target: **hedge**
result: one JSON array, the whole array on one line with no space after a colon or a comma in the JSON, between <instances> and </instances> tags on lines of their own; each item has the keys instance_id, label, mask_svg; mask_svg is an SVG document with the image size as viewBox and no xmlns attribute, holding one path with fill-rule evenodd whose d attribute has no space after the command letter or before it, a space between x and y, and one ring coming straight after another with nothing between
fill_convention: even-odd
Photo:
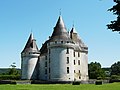
<instances>
[{"instance_id":1,"label":"hedge","mask_svg":"<svg viewBox=\"0 0 120 90\"><path fill-rule=\"evenodd\" d=\"M0 75L0 80L20 80L20 75Z\"/></svg>"},{"instance_id":2,"label":"hedge","mask_svg":"<svg viewBox=\"0 0 120 90\"><path fill-rule=\"evenodd\" d=\"M80 85L80 82L79 81L76 81L72 82L72 85Z\"/></svg>"},{"instance_id":3,"label":"hedge","mask_svg":"<svg viewBox=\"0 0 120 90\"><path fill-rule=\"evenodd\" d=\"M94 83L97 85L102 85L102 81L100 80L98 80Z\"/></svg>"}]
</instances>

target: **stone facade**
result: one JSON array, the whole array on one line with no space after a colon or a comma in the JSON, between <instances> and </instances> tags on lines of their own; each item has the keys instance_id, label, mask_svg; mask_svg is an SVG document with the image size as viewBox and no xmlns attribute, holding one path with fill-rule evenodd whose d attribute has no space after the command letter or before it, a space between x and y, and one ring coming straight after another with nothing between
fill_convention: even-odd
<instances>
[{"instance_id":1,"label":"stone facade","mask_svg":"<svg viewBox=\"0 0 120 90\"><path fill-rule=\"evenodd\" d=\"M24 49L21 54L22 62L21 60L22 77L20 78L25 79L30 79L34 80L35 79L39 80L54 81L84 81L88 80L88 48L83 42L78 35L74 27L71 30L69 34L68 31L67 31L62 18L60 15L59 18L51 36L42 46L40 50L38 50L37 46L32 34L31 34L27 43Z\"/></svg>"}]
</instances>

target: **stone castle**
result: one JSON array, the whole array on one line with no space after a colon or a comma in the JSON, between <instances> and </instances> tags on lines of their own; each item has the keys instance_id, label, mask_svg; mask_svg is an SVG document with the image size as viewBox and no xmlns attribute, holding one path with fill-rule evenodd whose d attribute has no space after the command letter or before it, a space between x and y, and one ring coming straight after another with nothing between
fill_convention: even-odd
<instances>
[{"instance_id":1,"label":"stone castle","mask_svg":"<svg viewBox=\"0 0 120 90\"><path fill-rule=\"evenodd\" d=\"M56 26L55 26L52 34L49 38L49 39L45 41L45 42L39 50L37 46L36 41L33 37L33 34L31 33L29 38L27 42L25 47L21 53L21 73L22 71L21 79L28 80L35 80L54 81L87 81L89 77L88 76L88 48L83 42L79 36L74 27L73 26L69 34L67 30L63 21L62 16L59 16Z\"/></svg>"}]
</instances>

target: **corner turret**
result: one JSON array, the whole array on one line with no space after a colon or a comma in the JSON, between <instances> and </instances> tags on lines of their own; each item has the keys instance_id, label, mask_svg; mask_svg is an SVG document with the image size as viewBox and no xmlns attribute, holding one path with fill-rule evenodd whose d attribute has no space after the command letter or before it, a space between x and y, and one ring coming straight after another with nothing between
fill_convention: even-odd
<instances>
[{"instance_id":1,"label":"corner turret","mask_svg":"<svg viewBox=\"0 0 120 90\"><path fill-rule=\"evenodd\" d=\"M76 27L72 27L71 31L70 32L70 37L75 44L78 44L81 49L81 51L86 51L84 52L88 53L88 47L87 47L79 36L75 28Z\"/></svg>"},{"instance_id":2,"label":"corner turret","mask_svg":"<svg viewBox=\"0 0 120 90\"><path fill-rule=\"evenodd\" d=\"M33 34L31 33L27 42L25 46L25 47L21 53L21 58L22 58L21 62L21 66L22 72L21 79L28 79L26 80L31 79L37 79L36 76L37 78L36 74L37 75L36 69L39 55L39 51L37 45L36 46L36 41L33 37Z\"/></svg>"}]
</instances>

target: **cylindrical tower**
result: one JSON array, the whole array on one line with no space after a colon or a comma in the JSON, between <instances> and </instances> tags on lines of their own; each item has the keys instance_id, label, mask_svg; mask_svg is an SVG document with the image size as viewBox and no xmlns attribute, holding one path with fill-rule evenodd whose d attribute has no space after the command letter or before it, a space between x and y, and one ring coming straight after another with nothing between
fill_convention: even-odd
<instances>
[{"instance_id":1,"label":"cylindrical tower","mask_svg":"<svg viewBox=\"0 0 120 90\"><path fill-rule=\"evenodd\" d=\"M32 79L37 79L37 70L36 72L37 68L37 64L39 55L39 51L37 47L35 39L33 39L33 35L31 33L30 36L24 49L21 54L21 60L22 58L21 63L21 79L30 80L30 79L34 80Z\"/></svg>"},{"instance_id":2,"label":"cylindrical tower","mask_svg":"<svg viewBox=\"0 0 120 90\"><path fill-rule=\"evenodd\" d=\"M73 59L74 47L73 49L74 45L75 44L69 43L63 41L61 42L56 42L58 43L52 42L50 42L49 46L48 44L49 53L50 51L49 56L49 63L50 61L49 65L50 69L50 73L49 77L51 81L73 81L74 79L74 68Z\"/></svg>"},{"instance_id":3,"label":"cylindrical tower","mask_svg":"<svg viewBox=\"0 0 120 90\"><path fill-rule=\"evenodd\" d=\"M61 16L59 16L59 18L55 27L54 26L54 30L51 37L50 38L47 45L49 54L49 63L50 61L49 65L50 71L49 76L49 80L54 81L73 81L74 79L74 73L73 56L74 48L74 44L70 38L65 26L63 20Z\"/></svg>"}]
</instances>

